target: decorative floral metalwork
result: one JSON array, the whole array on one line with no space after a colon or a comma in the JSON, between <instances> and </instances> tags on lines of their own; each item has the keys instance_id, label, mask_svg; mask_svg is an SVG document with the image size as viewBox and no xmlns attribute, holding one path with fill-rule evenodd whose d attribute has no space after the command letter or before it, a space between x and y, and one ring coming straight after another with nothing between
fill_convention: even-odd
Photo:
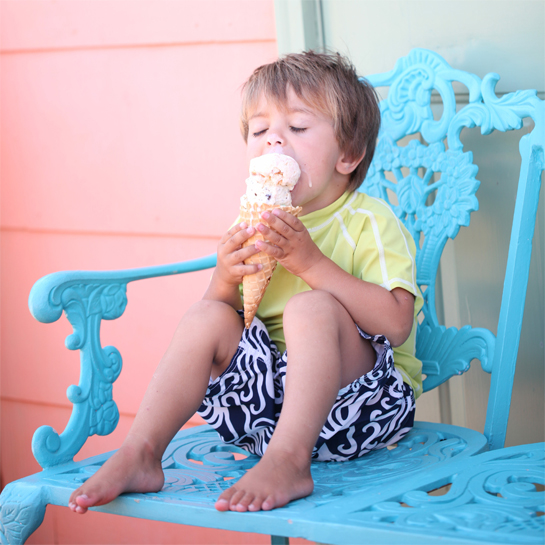
<instances>
[{"instance_id":1,"label":"decorative floral metalwork","mask_svg":"<svg viewBox=\"0 0 545 545\"><path fill-rule=\"evenodd\" d=\"M416 352L417 356L423 363L422 373L426 375L423 386L426 391L435 388L452 376L462 374L468 370L470 361L474 358L479 359L485 371L491 372L492 356L496 337L488 330L483 328L473 328L465 326L459 330L453 327L448 329L442 326L421 325L417 337Z\"/></svg>"},{"instance_id":2,"label":"decorative floral metalwork","mask_svg":"<svg viewBox=\"0 0 545 545\"><path fill-rule=\"evenodd\" d=\"M72 460L89 435L107 435L114 430L119 419L119 412L112 396L112 385L119 375L122 367L122 357L114 346L100 347L100 324L102 319L115 319L123 313L127 302L125 284L111 283L69 284L64 290L57 289L52 293L64 310L74 332L66 338L67 349L80 351L81 371L80 384L70 386L67 391L67 397L75 405L66 431L60 435L48 426L43 426L37 430L33 438L32 446L34 455L42 467L47 467Z\"/></svg>"},{"instance_id":3,"label":"decorative floral metalwork","mask_svg":"<svg viewBox=\"0 0 545 545\"><path fill-rule=\"evenodd\" d=\"M392 526L394 531L420 531L433 532L433 535L446 537L453 534L460 537L484 540L488 537L491 542L532 543L542 543L545 536L545 527L543 513L545 509L544 476L544 451L540 445L527 445L483 454L473 458L470 463L428 485L405 492L397 497L389 498L387 502L378 503L352 514L350 518L359 523L386 523ZM445 494L433 495L434 489L447 486Z\"/></svg>"},{"instance_id":4,"label":"decorative floral metalwork","mask_svg":"<svg viewBox=\"0 0 545 545\"><path fill-rule=\"evenodd\" d=\"M433 425L422 424L417 426L392 449L383 449L371 452L359 459L348 463L313 463L312 472L316 485L314 496L291 503L288 508L298 510L309 508L302 504L322 505L341 495L358 494L380 483L394 482L401 478L460 456L467 457L485 448L486 442L481 434L458 429L453 432L435 430ZM165 476L165 484L160 494L146 494L146 498L155 496L172 501L187 501L193 503L213 504L221 492L233 484L258 462L259 458L235 446L223 443L215 431L208 427L195 432L190 430L179 433L169 445L163 457L162 463ZM46 479L49 483L61 482L67 485L78 486L98 470L101 464L95 464L62 472Z\"/></svg>"},{"instance_id":5,"label":"decorative floral metalwork","mask_svg":"<svg viewBox=\"0 0 545 545\"><path fill-rule=\"evenodd\" d=\"M59 319L64 311L73 328L73 333L66 338L65 345L69 350L80 350L80 379L78 385L71 385L67 391L68 400L74 404L70 419L65 429L60 435L51 426L42 426L35 432L32 443L33 454L40 465L46 468L71 461L91 434L106 435L115 430L119 417L118 408L112 398L112 385L121 372L122 360L120 353L114 346L101 347L100 328L102 320L113 320L122 316L127 304L126 287L129 282L149 278L172 275L214 267L217 259L214 254L202 258L166 265L129 270L97 272L75 271L53 273L38 280L31 290L29 305L32 314L39 322L50 323Z\"/></svg>"},{"instance_id":6,"label":"decorative floral metalwork","mask_svg":"<svg viewBox=\"0 0 545 545\"><path fill-rule=\"evenodd\" d=\"M438 348L451 346L452 332L444 340L445 328L439 327L435 306L435 283L441 254L448 239L456 236L460 227L469 225L471 213L479 208L475 194L480 184L476 177L478 171L470 152L464 152L460 137L461 129L479 126L484 135L495 129L503 131L522 127L522 117L530 116L543 129L542 103L536 97L535 91L521 91L497 98L494 91L499 76L490 73L482 81L474 75L452 69L438 54L417 48L398 62L392 71L368 78L375 87L389 86L388 97L381 102L382 126L374 158L361 190L369 194L387 200L411 233L417 244L417 281L424 295L423 317L417 337L420 357L426 361L428 378L424 383L427 390L468 369L472 359L478 356L485 370L490 372L495 343L494 335L484 330L476 330L473 334L465 328L457 336L457 341L463 337L463 351L458 346L455 356ZM457 111L453 82L463 83L469 90L469 104ZM433 91L441 98L443 108L440 119L434 119L431 100ZM543 151L543 131L534 130L531 137ZM411 134L415 138L402 146L398 140ZM433 361L427 358L431 349L435 352Z\"/></svg>"}]
</instances>

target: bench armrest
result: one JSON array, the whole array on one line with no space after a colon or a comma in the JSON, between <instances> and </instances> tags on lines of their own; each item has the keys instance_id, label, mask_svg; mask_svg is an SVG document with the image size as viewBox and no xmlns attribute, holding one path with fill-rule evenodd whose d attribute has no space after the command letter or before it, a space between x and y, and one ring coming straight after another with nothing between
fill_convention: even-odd
<instances>
[{"instance_id":1,"label":"bench armrest","mask_svg":"<svg viewBox=\"0 0 545 545\"><path fill-rule=\"evenodd\" d=\"M120 353L114 346L101 347L100 326L102 320L118 319L123 313L127 304L126 287L129 282L150 278L179 274L210 268L216 266L216 253L202 258L169 265L117 271L69 271L50 274L37 281L30 292L29 307L32 315L40 322L51 323L59 319L63 311L73 328L73 333L66 338L65 345L69 350L80 350L80 385L71 385L67 391L67 397L73 405L72 414L66 428L60 435L51 426L42 426L35 432L32 442L33 455L43 469L72 461L90 435L108 435L116 428L119 418L118 408L112 397L112 385L121 372L122 360Z\"/></svg>"}]
</instances>

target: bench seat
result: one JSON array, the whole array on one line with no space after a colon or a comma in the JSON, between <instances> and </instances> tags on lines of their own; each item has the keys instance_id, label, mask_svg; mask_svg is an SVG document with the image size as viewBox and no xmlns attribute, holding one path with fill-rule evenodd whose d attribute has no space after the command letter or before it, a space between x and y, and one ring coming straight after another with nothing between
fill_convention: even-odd
<instances>
[{"instance_id":1,"label":"bench seat","mask_svg":"<svg viewBox=\"0 0 545 545\"><path fill-rule=\"evenodd\" d=\"M225 445L214 430L206 425L179 431L162 458L166 484L160 493L126 493L111 503L91 510L133 517L236 531L243 527L249 532L288 537L302 537L312 541L342 545L362 543L436 544L439 536L442 543L543 544L544 518L534 513L545 511L545 492L536 490L532 483L538 482L544 473L545 447L543 443L488 451L486 436L475 431L455 426L417 422L411 432L394 446L372 452L357 460L341 463L314 462L311 467L316 489L311 496L290 503L286 507L267 512L251 513L217 512L214 507L218 494L230 486L260 459L232 445ZM111 452L76 462L72 462L51 468L8 486L2 509L15 513L27 510L27 517L37 517L33 524L38 526L45 511L45 504L67 505L69 496L111 456ZM4 521L5 535L17 534L16 516L10 521Z\"/></svg>"}]
</instances>

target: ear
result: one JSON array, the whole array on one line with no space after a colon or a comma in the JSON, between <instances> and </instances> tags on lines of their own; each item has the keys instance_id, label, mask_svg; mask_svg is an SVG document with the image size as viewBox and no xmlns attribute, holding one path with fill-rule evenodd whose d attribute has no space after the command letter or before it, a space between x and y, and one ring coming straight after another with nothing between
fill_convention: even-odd
<instances>
[{"instance_id":1,"label":"ear","mask_svg":"<svg viewBox=\"0 0 545 545\"><path fill-rule=\"evenodd\" d=\"M365 156L366 152L365 150L360 156L355 159L348 157L345 153L341 153L337 162L336 167L337 171L341 174L347 175L352 173L357 167Z\"/></svg>"}]
</instances>

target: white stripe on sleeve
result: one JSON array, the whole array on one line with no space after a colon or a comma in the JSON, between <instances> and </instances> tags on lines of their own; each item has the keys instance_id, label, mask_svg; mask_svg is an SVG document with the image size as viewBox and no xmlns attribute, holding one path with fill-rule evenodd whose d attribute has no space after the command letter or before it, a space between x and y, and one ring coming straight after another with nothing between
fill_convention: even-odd
<instances>
[{"instance_id":1,"label":"white stripe on sleeve","mask_svg":"<svg viewBox=\"0 0 545 545\"><path fill-rule=\"evenodd\" d=\"M379 255L379 260L381 271L383 281L381 285L390 291L391 291L390 282L388 276L384 251L384 248L380 237L380 233L375 215L371 211L360 208L356 211L365 214L369 217L371 224L377 247Z\"/></svg>"},{"instance_id":2,"label":"white stripe on sleeve","mask_svg":"<svg viewBox=\"0 0 545 545\"><path fill-rule=\"evenodd\" d=\"M344 236L349 245L351 246L353 251L357 250L356 249L356 245L354 241L350 235L343 221L342 215L339 212L335 213L335 217L338 221L339 223Z\"/></svg>"},{"instance_id":3,"label":"white stripe on sleeve","mask_svg":"<svg viewBox=\"0 0 545 545\"><path fill-rule=\"evenodd\" d=\"M388 205L383 201L374 197L370 197L374 200L386 208L395 219L399 230L402 237L404 241L408 256L410 260L411 264L411 270L412 284L406 282L399 279L393 279L398 280L410 286L415 294L419 292L416 287L416 271L415 262L409 247L407 239L404 231L401 226L399 219Z\"/></svg>"}]
</instances>

